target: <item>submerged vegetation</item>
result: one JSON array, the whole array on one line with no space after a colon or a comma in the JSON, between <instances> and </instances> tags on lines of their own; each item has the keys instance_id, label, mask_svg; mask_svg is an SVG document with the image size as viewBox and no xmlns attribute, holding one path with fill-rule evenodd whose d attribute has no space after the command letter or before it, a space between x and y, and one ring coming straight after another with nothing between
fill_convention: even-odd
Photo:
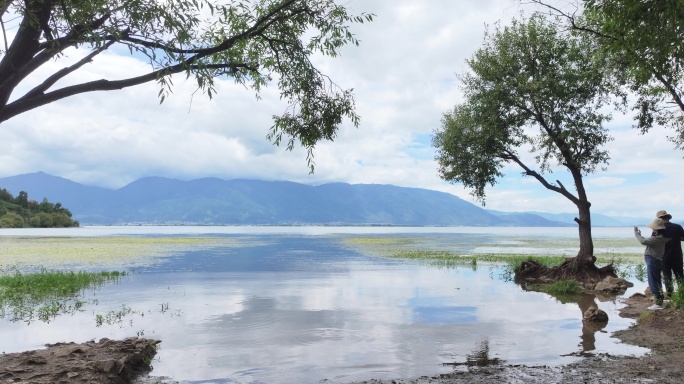
<instances>
[{"instance_id":1,"label":"submerged vegetation","mask_svg":"<svg viewBox=\"0 0 684 384\"><path fill-rule=\"evenodd\" d=\"M109 282L117 282L126 272L112 271L89 272L81 271L77 272L69 271L51 270L41 267L35 272L29 273L23 272L15 268L8 270L0 270L0 318L10 316L12 321L23 321L30 322L36 319L48 322L58 315L64 313L72 313L81 309L85 302L79 299L81 293L87 289L96 289Z\"/></svg>"}]
</instances>

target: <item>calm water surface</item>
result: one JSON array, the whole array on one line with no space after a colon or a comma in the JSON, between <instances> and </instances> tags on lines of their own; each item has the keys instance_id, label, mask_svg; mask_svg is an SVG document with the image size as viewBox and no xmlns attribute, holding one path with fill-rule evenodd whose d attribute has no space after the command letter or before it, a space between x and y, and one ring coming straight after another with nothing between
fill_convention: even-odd
<instances>
[{"instance_id":1,"label":"calm water surface","mask_svg":"<svg viewBox=\"0 0 684 384\"><path fill-rule=\"evenodd\" d=\"M119 282L85 294L90 301L80 313L59 316L51 322L14 322L0 318L0 353L39 348L48 343L141 335L162 340L152 374L186 382L251 383L315 383L325 379L334 384L373 378L405 378L443 373L458 369L444 363L462 363L477 355L511 364L554 365L575 361L582 352L642 355L646 350L621 344L609 334L632 323L617 316L620 301L585 297L578 303L565 303L543 293L528 292L504 278L503 266L492 264L443 269L408 261L386 259L349 245L348 238L367 236L416 242L438 248L463 247L463 251L507 249L532 231L538 236L561 240L577 237L575 228L540 228L270 227L89 227L59 230L0 230L3 242L26 237L175 236L204 236L225 238L227 246L201 247L158 259L153 264L136 267ZM583 309L594 303L609 314L610 320L604 329L586 329L581 320ZM599 228L594 235L612 239L631 238L630 228ZM626 295L643 290L645 285L639 281ZM98 326L97 314L105 320Z\"/></svg>"}]
</instances>

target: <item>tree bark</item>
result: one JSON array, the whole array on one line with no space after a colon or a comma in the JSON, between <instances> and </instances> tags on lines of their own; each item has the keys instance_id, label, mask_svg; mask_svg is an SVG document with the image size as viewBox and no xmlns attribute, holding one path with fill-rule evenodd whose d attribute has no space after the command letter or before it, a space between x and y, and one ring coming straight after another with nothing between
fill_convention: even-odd
<instances>
[{"instance_id":1,"label":"tree bark","mask_svg":"<svg viewBox=\"0 0 684 384\"><path fill-rule=\"evenodd\" d=\"M593 250L593 241L591 231L590 204L588 201L584 200L577 205L579 212L579 218L575 218L575 220L578 224L579 237L580 243L579 250L577 255L578 261L594 263Z\"/></svg>"}]
</instances>

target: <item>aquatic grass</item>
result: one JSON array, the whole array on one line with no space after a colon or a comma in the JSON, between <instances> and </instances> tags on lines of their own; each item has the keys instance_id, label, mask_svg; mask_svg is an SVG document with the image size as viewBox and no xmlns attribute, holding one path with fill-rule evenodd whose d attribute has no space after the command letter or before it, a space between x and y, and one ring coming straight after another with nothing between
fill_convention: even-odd
<instances>
[{"instance_id":1,"label":"aquatic grass","mask_svg":"<svg viewBox=\"0 0 684 384\"><path fill-rule=\"evenodd\" d=\"M371 236L367 237L351 237L343 239L348 243L354 245L390 245L405 244L409 244L414 242L412 239L403 237L399 238L398 237L376 236Z\"/></svg>"},{"instance_id":2,"label":"aquatic grass","mask_svg":"<svg viewBox=\"0 0 684 384\"><path fill-rule=\"evenodd\" d=\"M83 306L84 302L76 298L85 290L91 288L97 288L109 282L118 281L126 272L112 271L114 272L102 271L97 272L49 270L41 266L37 272L29 273L23 272L17 268L12 268L8 270L0 270L0 318L5 317L8 313L12 313L12 321L22 320L30 322L36 317L40 320L48 322L60 313L69 313L79 310Z\"/></svg>"},{"instance_id":3,"label":"aquatic grass","mask_svg":"<svg viewBox=\"0 0 684 384\"><path fill-rule=\"evenodd\" d=\"M462 256L452 251L442 250L425 250L405 249L393 250L387 257L395 258L410 259L455 259L462 258Z\"/></svg>"},{"instance_id":4,"label":"aquatic grass","mask_svg":"<svg viewBox=\"0 0 684 384\"><path fill-rule=\"evenodd\" d=\"M571 295L581 293L583 290L582 286L575 280L557 280L552 283L548 284L544 284L539 286L539 290L543 292L547 293L551 295Z\"/></svg>"},{"instance_id":5,"label":"aquatic grass","mask_svg":"<svg viewBox=\"0 0 684 384\"><path fill-rule=\"evenodd\" d=\"M550 267L557 265L566 260L566 257L560 256L542 256L534 255L536 256L516 254L497 254L495 255L485 255L482 259L489 261L503 262L512 266L516 270L524 261L535 261L542 265Z\"/></svg>"},{"instance_id":6,"label":"aquatic grass","mask_svg":"<svg viewBox=\"0 0 684 384\"><path fill-rule=\"evenodd\" d=\"M441 259L420 259L420 264L429 266L441 269L446 268L448 269L460 267L468 267L474 271L477 270L478 263L476 257L457 257L459 258Z\"/></svg>"},{"instance_id":7,"label":"aquatic grass","mask_svg":"<svg viewBox=\"0 0 684 384\"><path fill-rule=\"evenodd\" d=\"M126 272L112 271L114 272L103 271L97 272L49 270L45 268L41 268L37 273L23 273L17 269L13 269L0 275L0 285L3 289L1 298L25 297L32 301L38 301L53 297L71 296L90 286L101 285L109 281L116 280L126 275Z\"/></svg>"},{"instance_id":8,"label":"aquatic grass","mask_svg":"<svg viewBox=\"0 0 684 384\"><path fill-rule=\"evenodd\" d=\"M503 263L516 265L525 260L534 259L547 266L558 265L567 258L575 256L578 245L578 238L531 238L519 236L509 236L493 242L490 235L468 235L451 242L439 242L440 246L436 248L429 238L416 239L409 237L387 236L365 237L350 237L342 239L347 245L360 252L381 257L423 260L441 266L450 264L463 265L474 258L481 262ZM630 265L640 262L639 245L629 239L598 238L595 243L595 254L598 264L621 264Z\"/></svg>"},{"instance_id":9,"label":"aquatic grass","mask_svg":"<svg viewBox=\"0 0 684 384\"><path fill-rule=\"evenodd\" d=\"M638 263L640 264L635 264L633 268L634 270L633 275L638 281L642 282L646 281L647 272L646 268L644 264Z\"/></svg>"},{"instance_id":10,"label":"aquatic grass","mask_svg":"<svg viewBox=\"0 0 684 384\"><path fill-rule=\"evenodd\" d=\"M122 303L121 309L117 310L113 310L104 315L100 314L96 314L95 319L96 327L100 327L104 324L113 325L118 325L121 329L123 326L123 322L125 317L129 315L136 314L141 316L145 316L143 312L134 310L130 307ZM128 321L132 327L133 321L132 319Z\"/></svg>"},{"instance_id":11,"label":"aquatic grass","mask_svg":"<svg viewBox=\"0 0 684 384\"><path fill-rule=\"evenodd\" d=\"M451 262L457 265L475 265L479 262L506 263L515 266L520 265L523 261L534 260L544 265L551 266L560 264L565 258L557 256L539 256L533 257L528 255L518 254L503 254L499 253L493 254L479 254L475 255L469 254L462 254L454 251L442 250L421 250L406 249L402 250L394 250L384 256L391 258L428 260L436 261Z\"/></svg>"}]
</instances>

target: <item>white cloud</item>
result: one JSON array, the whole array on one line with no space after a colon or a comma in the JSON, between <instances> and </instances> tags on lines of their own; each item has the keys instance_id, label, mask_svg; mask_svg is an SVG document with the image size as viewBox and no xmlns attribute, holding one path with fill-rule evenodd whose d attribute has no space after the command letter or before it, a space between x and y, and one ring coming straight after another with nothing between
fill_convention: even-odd
<instances>
[{"instance_id":1,"label":"white cloud","mask_svg":"<svg viewBox=\"0 0 684 384\"><path fill-rule=\"evenodd\" d=\"M591 178L588 178L586 182L586 186L591 187L612 187L621 185L625 183L625 178L617 177L595 177Z\"/></svg>"},{"instance_id":2,"label":"white cloud","mask_svg":"<svg viewBox=\"0 0 684 384\"><path fill-rule=\"evenodd\" d=\"M258 101L252 91L227 81L220 81L218 94L211 100L197 91L195 85L181 76L174 79L174 93L160 106L157 98L158 86L153 83L118 91L77 96L38 109L2 123L0 139L5 144L0 159L0 177L42 171L86 184L117 188L146 175L188 179L205 177L275 179L317 184L328 182L377 183L441 190L474 202L467 189L440 180L429 139L444 113L461 100L456 74L466 70L465 60L481 45L486 25L500 20L504 24L532 7L513 0L494 0L474 2L364 0L347 3L352 12L370 12L376 15L374 22L352 26L361 43L360 47L345 47L340 58L314 57L314 62L342 88L354 88L362 125L357 129L345 121L333 143L321 143L315 150L316 174L309 175L305 151L297 147L292 153L271 145L266 138L273 115L281 114L286 106L275 88L265 89ZM674 150L664 130L655 129L644 137L631 128L631 118L618 116L610 123L616 140L609 144L612 156L608 172L599 171L586 180L594 212L631 216L650 214L655 208L684 213L684 201L670 192L684 189L684 180L678 176L683 154ZM548 212L573 212L575 207L564 198L544 189L536 180L521 177L519 168L506 167L507 177L498 185L487 190L487 208L515 211L544 208ZM69 82L99 79L106 76L120 77L144 70L146 63L121 52L108 52L69 78ZM567 175L561 172L548 176L567 183ZM50 63L52 69L62 68L65 64ZM78 59L76 50L67 59Z\"/></svg>"}]
</instances>

